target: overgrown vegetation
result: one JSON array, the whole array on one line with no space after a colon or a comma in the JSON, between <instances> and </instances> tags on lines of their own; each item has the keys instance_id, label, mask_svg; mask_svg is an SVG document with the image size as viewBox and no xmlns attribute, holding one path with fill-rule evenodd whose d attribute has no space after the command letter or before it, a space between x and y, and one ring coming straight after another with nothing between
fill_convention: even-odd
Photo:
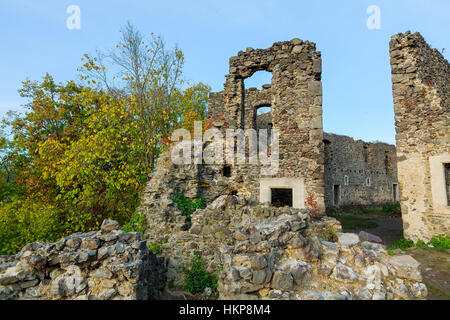
<instances>
[{"instance_id":1,"label":"overgrown vegetation","mask_svg":"<svg viewBox=\"0 0 450 320\"><path fill-rule=\"evenodd\" d=\"M327 225L325 229L325 234L321 235L321 239L323 240L330 241L334 241L335 235L340 229L336 226L332 225Z\"/></svg>"},{"instance_id":2,"label":"overgrown vegetation","mask_svg":"<svg viewBox=\"0 0 450 320\"><path fill-rule=\"evenodd\" d=\"M400 204L398 201L397 203L393 203L387 204L383 206L382 211L388 214L392 214L394 213L401 214Z\"/></svg>"},{"instance_id":3,"label":"overgrown vegetation","mask_svg":"<svg viewBox=\"0 0 450 320\"><path fill-rule=\"evenodd\" d=\"M182 215L186 217L190 221L193 213L194 213L196 209L204 209L205 207L205 202L203 198L202 197L192 200L185 197L184 194L177 194L177 195L170 198L173 201L177 204L179 209L180 209Z\"/></svg>"},{"instance_id":4,"label":"overgrown vegetation","mask_svg":"<svg viewBox=\"0 0 450 320\"><path fill-rule=\"evenodd\" d=\"M190 267L188 268L183 267L184 279L184 288L187 292L195 294L204 292L206 288L210 288L213 295L217 293L217 276L213 273L208 273L205 269L204 263L202 257L196 252L191 260Z\"/></svg>"},{"instance_id":5,"label":"overgrown vegetation","mask_svg":"<svg viewBox=\"0 0 450 320\"><path fill-rule=\"evenodd\" d=\"M168 49L160 37L152 35L147 40L129 23L122 31L122 37L114 50L92 57L85 54L80 71L81 82L58 83L48 74L40 81L25 81L19 95L27 100L25 114L10 112L3 122L3 132L0 137L0 254L13 254L30 241L53 241L64 235L98 229L104 218L115 219L124 226L124 230L144 232L146 227L144 216L135 212L140 200L139 196L149 174L153 169L158 155L166 148L173 130L180 127L191 128L194 121L205 119L209 87L202 84L190 85L183 80L182 73L184 58L179 48Z\"/></svg>"},{"instance_id":6,"label":"overgrown vegetation","mask_svg":"<svg viewBox=\"0 0 450 320\"><path fill-rule=\"evenodd\" d=\"M397 249L405 250L409 248L415 247L421 249L428 250L432 250L445 251L450 249L450 237L443 234L432 237L432 238L428 243L420 239L419 238L415 244L413 240L409 239L402 238L387 245L387 249L389 254L394 254L394 250Z\"/></svg>"},{"instance_id":7,"label":"overgrown vegetation","mask_svg":"<svg viewBox=\"0 0 450 320\"><path fill-rule=\"evenodd\" d=\"M327 211L327 215L335 218L341 222L343 229L366 229L375 228L378 226L376 222L366 218L382 218L395 215L400 215L400 203L388 203L381 207L362 207L364 206L354 207L328 208Z\"/></svg>"},{"instance_id":8,"label":"overgrown vegetation","mask_svg":"<svg viewBox=\"0 0 450 320\"><path fill-rule=\"evenodd\" d=\"M15 254L27 243L38 241L57 241L64 232L64 226L60 218L61 211L52 205L39 202L33 202L20 199L6 203L1 203L0 212L0 254Z\"/></svg>"},{"instance_id":9,"label":"overgrown vegetation","mask_svg":"<svg viewBox=\"0 0 450 320\"><path fill-rule=\"evenodd\" d=\"M435 248L450 249L450 237L443 234L440 235L436 236L435 236L428 242Z\"/></svg>"},{"instance_id":10,"label":"overgrown vegetation","mask_svg":"<svg viewBox=\"0 0 450 320\"><path fill-rule=\"evenodd\" d=\"M142 236L148 228L148 224L146 220L146 215L142 213L139 213L135 211L131 216L128 222L122 226L121 230L128 232L139 232Z\"/></svg>"},{"instance_id":11,"label":"overgrown vegetation","mask_svg":"<svg viewBox=\"0 0 450 320\"><path fill-rule=\"evenodd\" d=\"M149 242L151 243L147 243L147 247L152 250L152 253L157 254L161 254L163 252L163 248L158 243L154 242Z\"/></svg>"},{"instance_id":12,"label":"overgrown vegetation","mask_svg":"<svg viewBox=\"0 0 450 320\"><path fill-rule=\"evenodd\" d=\"M414 247L414 241L409 239L402 238L400 239L389 244L388 244L387 248L388 250L401 249L403 250L409 248Z\"/></svg>"}]
</instances>

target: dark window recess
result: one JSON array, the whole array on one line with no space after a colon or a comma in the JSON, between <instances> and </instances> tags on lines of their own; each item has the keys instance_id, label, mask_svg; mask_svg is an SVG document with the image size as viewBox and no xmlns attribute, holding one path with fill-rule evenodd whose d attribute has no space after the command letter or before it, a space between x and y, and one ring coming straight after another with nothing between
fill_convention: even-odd
<instances>
[{"instance_id":1,"label":"dark window recess","mask_svg":"<svg viewBox=\"0 0 450 320\"><path fill-rule=\"evenodd\" d=\"M389 170L389 157L386 153L385 157L385 161L384 163L385 167L385 171L388 172Z\"/></svg>"},{"instance_id":2,"label":"dark window recess","mask_svg":"<svg viewBox=\"0 0 450 320\"><path fill-rule=\"evenodd\" d=\"M446 163L444 164L445 178L446 187L447 199L447 205L450 206L450 163Z\"/></svg>"},{"instance_id":3,"label":"dark window recess","mask_svg":"<svg viewBox=\"0 0 450 320\"><path fill-rule=\"evenodd\" d=\"M231 177L231 167L229 166L224 166L223 169L223 176L227 177Z\"/></svg>"},{"instance_id":4,"label":"dark window recess","mask_svg":"<svg viewBox=\"0 0 450 320\"><path fill-rule=\"evenodd\" d=\"M396 202L397 200L397 196L398 198L397 193L397 184L393 184L393 201Z\"/></svg>"},{"instance_id":5,"label":"dark window recess","mask_svg":"<svg viewBox=\"0 0 450 320\"><path fill-rule=\"evenodd\" d=\"M277 207L282 207L287 206L292 207L293 202L293 198L292 189L278 188L272 188L271 191L271 205Z\"/></svg>"},{"instance_id":6,"label":"dark window recess","mask_svg":"<svg viewBox=\"0 0 450 320\"><path fill-rule=\"evenodd\" d=\"M268 123L267 134L268 141L268 145L271 145L272 141L272 135L273 125L272 123Z\"/></svg>"},{"instance_id":7,"label":"dark window recess","mask_svg":"<svg viewBox=\"0 0 450 320\"><path fill-rule=\"evenodd\" d=\"M333 202L334 206L338 206L339 204L340 186L338 185L334 185L333 188Z\"/></svg>"},{"instance_id":8,"label":"dark window recess","mask_svg":"<svg viewBox=\"0 0 450 320\"><path fill-rule=\"evenodd\" d=\"M329 140L325 139L323 140L324 146L324 152L325 162L326 164L330 164L332 160L332 154L331 145L330 147L331 142Z\"/></svg>"},{"instance_id":9,"label":"dark window recess","mask_svg":"<svg viewBox=\"0 0 450 320\"><path fill-rule=\"evenodd\" d=\"M367 148L368 150L367 146L363 146L363 153L364 161L367 162L368 162L368 152Z\"/></svg>"}]
</instances>

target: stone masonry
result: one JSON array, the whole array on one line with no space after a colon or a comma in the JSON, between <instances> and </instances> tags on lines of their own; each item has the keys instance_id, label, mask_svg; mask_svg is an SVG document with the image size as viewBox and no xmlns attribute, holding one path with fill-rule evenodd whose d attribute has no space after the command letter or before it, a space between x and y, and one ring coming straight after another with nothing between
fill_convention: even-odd
<instances>
[{"instance_id":1,"label":"stone masonry","mask_svg":"<svg viewBox=\"0 0 450 320\"><path fill-rule=\"evenodd\" d=\"M419 263L410 256L389 256L383 245L372 242L378 240L367 233L354 234L342 233L340 223L333 218L323 216L314 218L311 210L286 207L276 207L232 195L220 195L204 209L197 209L188 223L171 200L161 193L162 207L155 205L141 207L148 215L150 227L145 236L151 241L162 243L163 253L167 261L167 280L175 287L183 287L182 267L187 267L195 252L201 255L209 272L213 272L219 277L219 299L278 299L291 300L320 299L359 300L424 299L427 294L427 288L422 282ZM147 204L155 194L154 190L143 195ZM168 173L179 177L181 171ZM150 185L156 186L157 181L152 178ZM163 222L166 228L160 227Z\"/></svg>"},{"instance_id":2,"label":"stone masonry","mask_svg":"<svg viewBox=\"0 0 450 320\"><path fill-rule=\"evenodd\" d=\"M220 273L219 290L221 299L243 299L248 300L261 299L290 300L382 300L405 299L424 299L427 294L427 289L422 280L418 262L409 256L389 256L383 245L367 241L367 233L342 233L338 222L332 218L311 219L311 215L290 210L277 211L267 210L273 215L257 216L251 205L248 212L241 221L229 226L228 231L232 236L220 246L220 261L222 268ZM228 201L221 203L222 211L227 211Z\"/></svg>"},{"instance_id":3,"label":"stone masonry","mask_svg":"<svg viewBox=\"0 0 450 320\"><path fill-rule=\"evenodd\" d=\"M368 143L361 140L356 141L349 137L335 134L324 133L325 153L325 203L327 207L375 206L399 201L399 195L398 191L396 151L395 146L380 142L376 143Z\"/></svg>"},{"instance_id":4,"label":"stone masonry","mask_svg":"<svg viewBox=\"0 0 450 320\"><path fill-rule=\"evenodd\" d=\"M74 234L55 243L31 243L14 256L0 256L0 299L147 299L156 292L167 291L170 284L181 289L183 285L183 271L195 254L201 254L208 272L213 272L218 276L219 299L284 299L297 300L320 299L353 300L424 299L428 293L420 272L420 264L410 256L389 256L378 238L365 232L343 233L339 221L324 214L326 206L371 205L398 201L397 163L405 237L428 240L433 234L449 233L449 106L449 64L437 51L429 48L420 35L408 33L392 36L390 45L397 137L397 147L382 143L368 143L348 137L324 133L322 127L321 55L313 43L297 39L275 43L267 49L248 49L231 58L224 91L210 94L209 113L213 127L220 129L279 129L279 171L273 176L260 175L261 164L173 164L171 154L177 148L174 144L161 154L145 188L138 211L146 215L149 226L142 238L162 246L162 255L154 255L139 234L121 231L117 222L105 219L99 231ZM191 199L203 197L207 204L206 208L196 210L189 220L171 198L180 194ZM244 87L244 80L260 70L272 72L272 81L260 89ZM285 188L291 188L292 205L274 205L270 194L284 194ZM256 110L261 107L270 107L270 112L258 115Z\"/></svg>"},{"instance_id":5,"label":"stone masonry","mask_svg":"<svg viewBox=\"0 0 450 320\"><path fill-rule=\"evenodd\" d=\"M84 233L76 233L55 243L47 243L37 242L26 245L18 254L11 256L0 256L0 300L35 300L39 299L50 300L147 300L150 295L162 290L165 283L165 265L163 257L157 257L148 249L145 241L141 241L139 233L131 233L120 230L117 222L110 220L105 220L101 226L101 230Z\"/></svg>"},{"instance_id":6,"label":"stone masonry","mask_svg":"<svg viewBox=\"0 0 450 320\"><path fill-rule=\"evenodd\" d=\"M419 33L407 33L394 35L390 42L390 51L392 74L392 85L395 116L398 168L398 175L401 197L400 201L404 228L406 238L429 240L433 235L442 234L450 235L450 209L445 177L448 173L448 163L450 163L450 122L449 118L450 94L449 80L450 76L450 66L438 50L431 49Z\"/></svg>"},{"instance_id":7,"label":"stone masonry","mask_svg":"<svg viewBox=\"0 0 450 320\"><path fill-rule=\"evenodd\" d=\"M245 52L241 51L235 56L230 58L230 66L223 92L210 94L209 116L214 119L219 119L219 115L223 115L223 121L214 123L220 128L227 128L256 129L256 110L262 106L271 106L272 127L279 130L279 170L275 176L264 177L259 175L254 178L245 174L246 167L242 169L245 177L244 184L251 193L251 198L258 199L260 178L288 178L301 180L306 193L313 193L317 199L320 210L324 210L324 182L323 175L324 171L322 115L321 54L317 51L314 43L297 39L291 41L277 42L267 49L256 49L248 48ZM244 80L250 77L257 71L266 70L272 73L272 83L264 86L262 90L246 89L244 85ZM232 168L238 176L242 168ZM306 207L306 197L301 205Z\"/></svg>"}]
</instances>

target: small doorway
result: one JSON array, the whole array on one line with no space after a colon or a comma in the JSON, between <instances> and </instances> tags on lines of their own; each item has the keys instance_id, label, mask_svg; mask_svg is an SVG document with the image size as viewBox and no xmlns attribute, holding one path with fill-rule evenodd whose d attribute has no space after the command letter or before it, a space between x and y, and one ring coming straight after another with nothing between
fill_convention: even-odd
<instances>
[{"instance_id":1,"label":"small doorway","mask_svg":"<svg viewBox=\"0 0 450 320\"><path fill-rule=\"evenodd\" d=\"M333 204L334 206L338 206L340 201L340 185L334 185L333 188Z\"/></svg>"}]
</instances>

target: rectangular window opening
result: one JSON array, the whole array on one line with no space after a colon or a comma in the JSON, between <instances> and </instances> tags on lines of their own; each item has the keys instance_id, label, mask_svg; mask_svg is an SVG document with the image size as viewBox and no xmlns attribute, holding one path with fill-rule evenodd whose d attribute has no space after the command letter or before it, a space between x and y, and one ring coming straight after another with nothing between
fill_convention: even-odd
<instances>
[{"instance_id":1,"label":"rectangular window opening","mask_svg":"<svg viewBox=\"0 0 450 320\"><path fill-rule=\"evenodd\" d=\"M223 176L226 177L231 177L231 167L229 166L224 166L223 169Z\"/></svg>"},{"instance_id":2,"label":"rectangular window opening","mask_svg":"<svg viewBox=\"0 0 450 320\"><path fill-rule=\"evenodd\" d=\"M398 195L397 190L398 186L397 184L393 184L392 191L393 189L393 201L396 202L398 201Z\"/></svg>"},{"instance_id":3,"label":"rectangular window opening","mask_svg":"<svg viewBox=\"0 0 450 320\"><path fill-rule=\"evenodd\" d=\"M293 203L293 194L292 189L288 188L271 188L271 205L277 207L282 207L287 206L292 207Z\"/></svg>"}]
</instances>

